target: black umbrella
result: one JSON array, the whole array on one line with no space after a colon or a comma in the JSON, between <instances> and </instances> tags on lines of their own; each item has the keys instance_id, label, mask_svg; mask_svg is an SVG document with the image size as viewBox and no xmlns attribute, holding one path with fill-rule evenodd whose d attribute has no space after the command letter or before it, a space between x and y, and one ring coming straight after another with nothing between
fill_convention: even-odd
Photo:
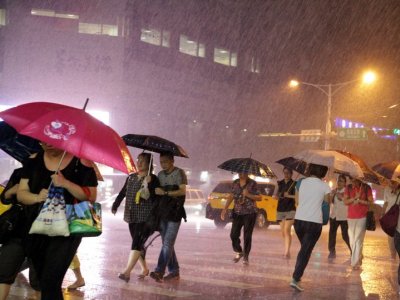
<instances>
[{"instance_id":1,"label":"black umbrella","mask_svg":"<svg viewBox=\"0 0 400 300\"><path fill-rule=\"evenodd\" d=\"M235 158L224 162L218 166L218 168L236 173L246 174L258 176L263 177L267 177L272 178L276 176L270 167L254 159L250 158Z\"/></svg>"},{"instance_id":2,"label":"black umbrella","mask_svg":"<svg viewBox=\"0 0 400 300\"><path fill-rule=\"evenodd\" d=\"M307 164L305 161L292 157L285 157L275 162L282 165L300 174L305 175L306 175L307 169Z\"/></svg>"},{"instance_id":3,"label":"black umbrella","mask_svg":"<svg viewBox=\"0 0 400 300\"><path fill-rule=\"evenodd\" d=\"M180 146L168 140L155 136L147 135L128 134L121 137L125 142L127 146L135 147L141 149L150 151L158 153L168 152L175 156L178 156L188 158L187 152Z\"/></svg>"},{"instance_id":4,"label":"black umbrella","mask_svg":"<svg viewBox=\"0 0 400 300\"><path fill-rule=\"evenodd\" d=\"M18 134L15 129L3 121L0 121L0 148L5 152L20 162L21 162L28 158L31 154L36 153L42 150L41 146L39 145L39 141L30 137Z\"/></svg>"}]
</instances>

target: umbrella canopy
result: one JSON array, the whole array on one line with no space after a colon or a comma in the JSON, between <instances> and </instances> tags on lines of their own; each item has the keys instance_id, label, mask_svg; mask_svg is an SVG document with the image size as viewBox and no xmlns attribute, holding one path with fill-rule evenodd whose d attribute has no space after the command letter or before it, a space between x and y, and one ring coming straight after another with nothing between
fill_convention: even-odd
<instances>
[{"instance_id":1,"label":"umbrella canopy","mask_svg":"<svg viewBox=\"0 0 400 300\"><path fill-rule=\"evenodd\" d=\"M157 136L145 135L132 134L128 134L121 137L125 141L126 145L133 147L158 153L168 152L173 154L175 156L183 157L188 158L187 152L180 146L170 141L163 138Z\"/></svg>"},{"instance_id":2,"label":"umbrella canopy","mask_svg":"<svg viewBox=\"0 0 400 300\"><path fill-rule=\"evenodd\" d=\"M131 156L124 142L118 134L111 128L87 113L83 110L55 103L41 102L34 102L25 104L0 112L0 118L13 127L20 134L28 136L36 139L68 152L78 157L98 162L105 165L115 168L126 173L130 173L136 170Z\"/></svg>"},{"instance_id":3,"label":"umbrella canopy","mask_svg":"<svg viewBox=\"0 0 400 300\"><path fill-rule=\"evenodd\" d=\"M378 164L372 167L373 170L381 175L387 179L391 180L398 181L400 182L400 161L393 160L395 161L391 161L383 163Z\"/></svg>"},{"instance_id":4,"label":"umbrella canopy","mask_svg":"<svg viewBox=\"0 0 400 300\"><path fill-rule=\"evenodd\" d=\"M34 153L36 153L42 150L41 146L39 145L39 141L30 137L18 134L16 130L3 121L0 124L0 149L2 150L18 161L22 162Z\"/></svg>"},{"instance_id":5,"label":"umbrella canopy","mask_svg":"<svg viewBox=\"0 0 400 300\"><path fill-rule=\"evenodd\" d=\"M247 174L256 176L274 178L276 176L270 167L254 159L250 158L235 158L224 162L218 166L218 168L236 173Z\"/></svg>"},{"instance_id":6,"label":"umbrella canopy","mask_svg":"<svg viewBox=\"0 0 400 300\"><path fill-rule=\"evenodd\" d=\"M363 174L363 180L372 183L380 185L384 182L384 178L379 174L373 171L365 162L362 158L355 154L345 151L337 150L333 150L340 153L348 157L354 161L361 167Z\"/></svg>"},{"instance_id":7,"label":"umbrella canopy","mask_svg":"<svg viewBox=\"0 0 400 300\"><path fill-rule=\"evenodd\" d=\"M305 162L299 159L297 159L293 157L285 157L275 162L282 165L300 174L305 175L306 175L307 170L308 168L308 164Z\"/></svg>"},{"instance_id":8,"label":"umbrella canopy","mask_svg":"<svg viewBox=\"0 0 400 300\"><path fill-rule=\"evenodd\" d=\"M348 157L336 151L328 150L304 150L293 157L304 161L307 163L322 165L333 169L334 171L348 175L353 177L362 178L364 177L361 167L354 161Z\"/></svg>"}]
</instances>

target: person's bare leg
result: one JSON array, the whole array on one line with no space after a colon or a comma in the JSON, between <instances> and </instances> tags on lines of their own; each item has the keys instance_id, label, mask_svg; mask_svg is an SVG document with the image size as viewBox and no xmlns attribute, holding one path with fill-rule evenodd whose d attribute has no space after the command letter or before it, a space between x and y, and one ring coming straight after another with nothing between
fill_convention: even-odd
<instances>
[{"instance_id":1,"label":"person's bare leg","mask_svg":"<svg viewBox=\"0 0 400 300\"><path fill-rule=\"evenodd\" d=\"M141 256L141 251L136 250L132 250L129 255L128 262L125 269L122 273L123 274L127 277L129 278L131 272L138 261L142 269L142 274L144 274L148 273L148 268L146 263Z\"/></svg>"},{"instance_id":2,"label":"person's bare leg","mask_svg":"<svg viewBox=\"0 0 400 300\"><path fill-rule=\"evenodd\" d=\"M76 279L74 283L67 287L69 289L76 289L85 285L85 281L81 273L80 267L79 267L72 269L72 270L74 274Z\"/></svg>"},{"instance_id":3,"label":"person's bare leg","mask_svg":"<svg viewBox=\"0 0 400 300\"><path fill-rule=\"evenodd\" d=\"M7 284L2 284L4 283L0 284L0 300L3 300L7 299L8 296L10 291L11 285Z\"/></svg>"},{"instance_id":4,"label":"person's bare leg","mask_svg":"<svg viewBox=\"0 0 400 300\"><path fill-rule=\"evenodd\" d=\"M282 237L284 241L284 244L286 244L285 239L285 220L281 220L279 223L281 231ZM285 251L283 255L284 257L285 255ZM285 248L286 250L286 245Z\"/></svg>"},{"instance_id":5,"label":"person's bare leg","mask_svg":"<svg viewBox=\"0 0 400 300\"><path fill-rule=\"evenodd\" d=\"M285 240L285 256L286 258L290 258L290 250L292 239L291 230L293 223L294 225L294 220L285 220L284 228Z\"/></svg>"}]
</instances>

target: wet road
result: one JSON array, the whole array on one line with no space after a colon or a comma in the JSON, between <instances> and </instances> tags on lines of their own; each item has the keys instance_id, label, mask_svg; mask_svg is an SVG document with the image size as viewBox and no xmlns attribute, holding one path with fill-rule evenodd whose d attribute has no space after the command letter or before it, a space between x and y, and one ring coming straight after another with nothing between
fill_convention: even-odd
<instances>
[{"instance_id":1,"label":"wet road","mask_svg":"<svg viewBox=\"0 0 400 300\"><path fill-rule=\"evenodd\" d=\"M86 286L76 291L64 291L65 299L217 299L397 299L397 274L398 260L391 261L385 235L379 227L376 232L367 232L364 247L364 259L361 271L351 271L349 264L349 252L338 231L337 258L332 261L327 260L327 226L324 226L323 233L313 252L310 262L301 281L305 291L301 293L293 291L289 286L299 245L297 238L293 232L292 256L289 260L282 257L283 242L277 226L272 226L266 230L255 230L249 266L245 266L240 262L235 265L232 261L233 255L229 239L230 225L223 229L216 229L213 223L200 217L189 216L189 223L182 223L176 246L177 254L181 269L181 278L178 282L168 283L157 283L149 277L139 281L132 272L130 282L126 283L117 278L117 273L123 270L130 250L130 238L127 226L122 220L122 213L115 216L104 213L104 233L99 238L85 238L79 249L82 272L86 281ZM29 299L33 293L26 280L27 272L21 273L12 289L10 299ZM151 270L155 266L160 248L160 238L148 250L147 260ZM64 288L74 281L73 272L69 269L63 284ZM138 265L134 272L139 273L140 269Z\"/></svg>"}]
</instances>

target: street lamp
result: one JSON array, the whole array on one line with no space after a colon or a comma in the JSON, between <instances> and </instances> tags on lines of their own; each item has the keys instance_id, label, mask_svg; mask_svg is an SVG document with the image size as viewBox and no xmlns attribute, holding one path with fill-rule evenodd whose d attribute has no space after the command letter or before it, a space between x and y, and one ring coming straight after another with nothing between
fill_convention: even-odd
<instances>
[{"instance_id":1,"label":"street lamp","mask_svg":"<svg viewBox=\"0 0 400 300\"><path fill-rule=\"evenodd\" d=\"M366 84L371 84L376 80L376 76L374 72L369 71L363 74L362 78L335 84L317 84L292 80L289 83L289 87L294 88L298 87L300 85L305 85L310 86L316 88L326 95L328 99L327 104L327 115L325 133L325 145L324 149L327 150L330 148L331 126L331 114L332 98L339 90L348 85L360 81Z\"/></svg>"}]
</instances>

